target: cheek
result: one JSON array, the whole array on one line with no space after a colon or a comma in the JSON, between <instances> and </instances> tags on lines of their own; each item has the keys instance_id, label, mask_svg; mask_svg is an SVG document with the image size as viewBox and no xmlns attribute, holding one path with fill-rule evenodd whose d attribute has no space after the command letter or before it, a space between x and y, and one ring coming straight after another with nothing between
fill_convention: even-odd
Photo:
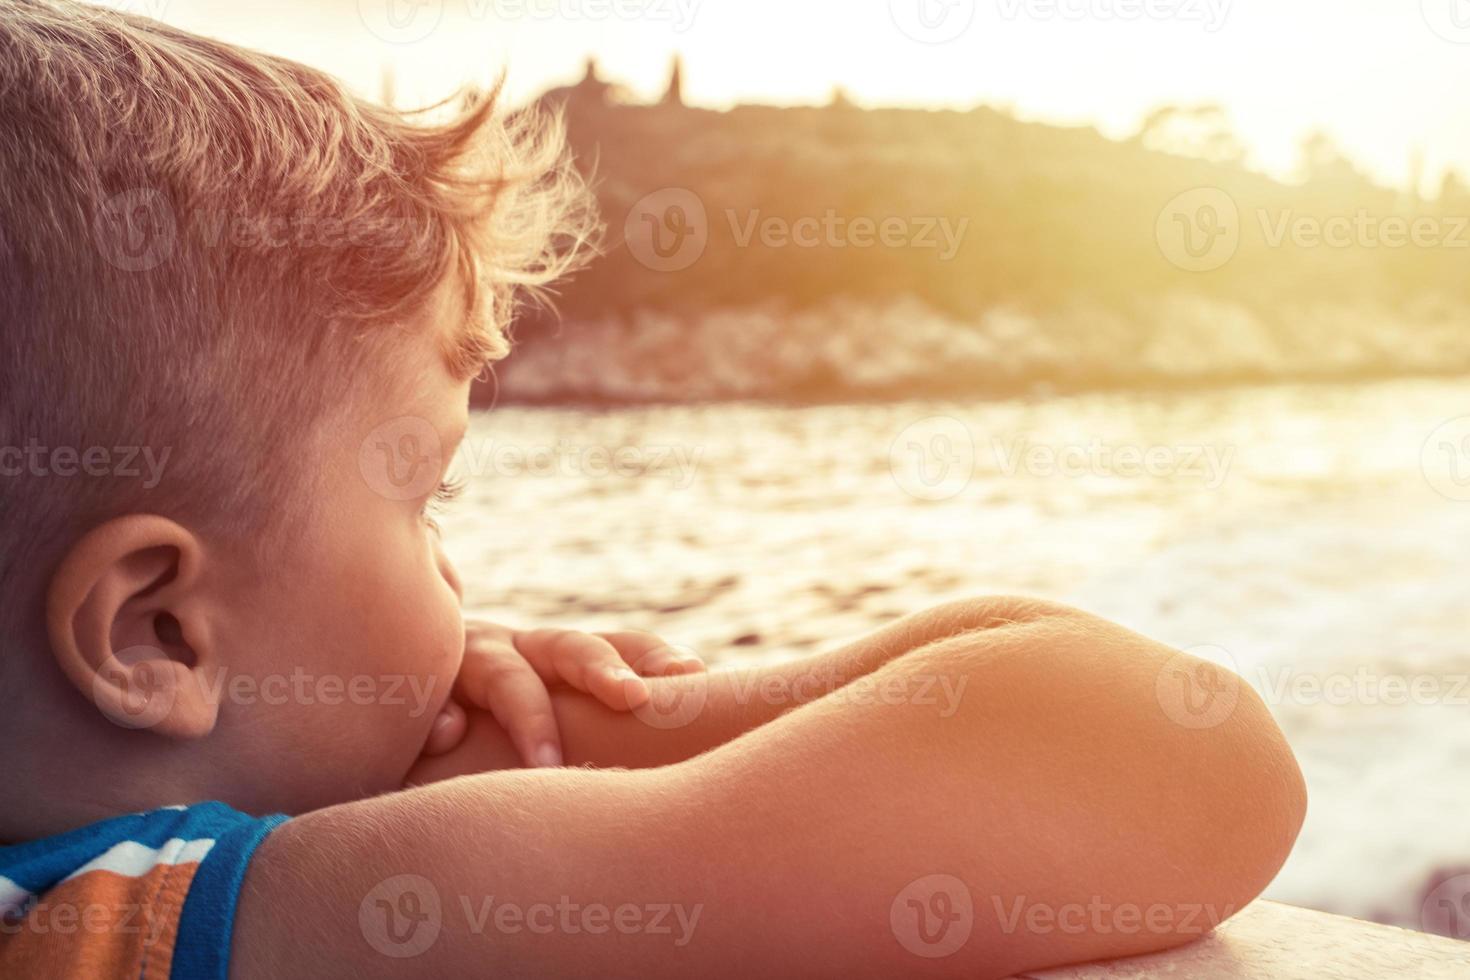
<instances>
[{"instance_id":1,"label":"cheek","mask_svg":"<svg viewBox=\"0 0 1470 980\"><path fill-rule=\"evenodd\" d=\"M446 701L459 671L463 656L465 637L463 617L457 596L450 592L447 599L441 598L439 608L435 614L438 621L434 629L426 632L426 646L422 665L415 669L422 670L426 677L433 678L436 696L433 703L436 709Z\"/></svg>"},{"instance_id":2,"label":"cheek","mask_svg":"<svg viewBox=\"0 0 1470 980\"><path fill-rule=\"evenodd\" d=\"M342 564L357 571L348 585L347 577L338 572L339 596L334 615L325 617L326 609L317 609L317 615L332 622L318 649L333 649L333 669L352 675L360 685L370 685L378 695L370 705L355 697L338 712L315 719L327 740L350 734L354 752L363 763L391 772L406 768L417 757L440 710L450 696L463 654L464 628L458 598L442 574L429 543L406 530L399 535L380 535L375 542L380 548L357 563Z\"/></svg>"},{"instance_id":3,"label":"cheek","mask_svg":"<svg viewBox=\"0 0 1470 980\"><path fill-rule=\"evenodd\" d=\"M430 533L425 528L402 532L382 554L375 556L377 571L361 599L365 608L371 611L363 623L374 647L373 658L381 668L425 676L455 676L463 648L463 623L458 593Z\"/></svg>"},{"instance_id":4,"label":"cheek","mask_svg":"<svg viewBox=\"0 0 1470 980\"><path fill-rule=\"evenodd\" d=\"M353 752L372 772L363 779L364 784L390 789L397 788L425 746L441 709L449 700L463 654L464 632L459 607L454 595L441 581L437 589L400 590L385 601L379 614L364 622L364 642L373 644L370 656L358 659L357 671L379 677L378 689L386 694L382 702L343 720L337 734L352 731Z\"/></svg>"},{"instance_id":5,"label":"cheek","mask_svg":"<svg viewBox=\"0 0 1470 980\"><path fill-rule=\"evenodd\" d=\"M411 720L426 731L438 709L448 698L462 659L464 644L464 626L458 595L442 575L437 561L430 560L428 570L416 575L414 583L405 583L397 595L415 597L393 603L395 623L392 628L384 628L381 633L398 637L395 650L385 651L392 665L386 669L404 673L431 693L428 715Z\"/></svg>"}]
</instances>

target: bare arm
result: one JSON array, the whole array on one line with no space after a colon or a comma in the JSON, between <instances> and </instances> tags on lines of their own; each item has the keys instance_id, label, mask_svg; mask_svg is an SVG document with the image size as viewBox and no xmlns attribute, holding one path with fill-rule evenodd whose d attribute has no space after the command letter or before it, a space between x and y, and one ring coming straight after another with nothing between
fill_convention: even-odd
<instances>
[{"instance_id":1,"label":"bare arm","mask_svg":"<svg viewBox=\"0 0 1470 980\"><path fill-rule=\"evenodd\" d=\"M1158 677L1181 655L1079 612L1049 612L1033 620L969 632L905 653L869 674L870 689L900 691L926 676L968 677L965 694L952 716L910 700L822 698L687 762L641 771L535 770L472 776L309 814L280 827L262 846L247 877L235 936L234 976L415 974L664 976L746 974L1003 977L1022 969L1136 953L1186 942L1255 896L1281 866L1299 827L1306 802L1295 762L1265 708L1243 684L1231 712L1206 727L1188 727L1160 708ZM435 930L410 963L388 954L414 911ZM433 889L406 902L396 888Z\"/></svg>"},{"instance_id":2,"label":"bare arm","mask_svg":"<svg viewBox=\"0 0 1470 980\"><path fill-rule=\"evenodd\" d=\"M960 634L1059 613L1062 607L1030 599L997 597L951 602L905 618L830 653L760 668L720 670L706 675L648 680L655 697L645 709L634 712L611 710L596 699L567 687L555 688L550 697L567 764L600 767L645 768L684 761L727 742L790 711L839 690L914 649ZM409 774L407 785L423 785L451 777L520 767L521 761L512 740L489 713L472 711L465 740L452 752L422 759ZM935 678L926 690L912 693L942 706L963 695L964 678Z\"/></svg>"}]
</instances>

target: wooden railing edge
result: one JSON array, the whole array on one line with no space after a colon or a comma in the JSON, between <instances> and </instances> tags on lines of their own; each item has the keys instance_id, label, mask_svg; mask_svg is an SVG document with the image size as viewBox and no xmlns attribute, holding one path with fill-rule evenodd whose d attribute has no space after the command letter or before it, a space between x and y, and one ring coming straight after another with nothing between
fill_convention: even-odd
<instances>
[{"instance_id":1,"label":"wooden railing edge","mask_svg":"<svg viewBox=\"0 0 1470 980\"><path fill-rule=\"evenodd\" d=\"M1380 980L1389 976L1417 980L1470 980L1470 943L1399 928L1266 901L1257 901L1201 939L1166 952L1125 959L1025 973L1014 980L1146 980L1150 978L1179 978L1183 980L1268 980Z\"/></svg>"}]
</instances>

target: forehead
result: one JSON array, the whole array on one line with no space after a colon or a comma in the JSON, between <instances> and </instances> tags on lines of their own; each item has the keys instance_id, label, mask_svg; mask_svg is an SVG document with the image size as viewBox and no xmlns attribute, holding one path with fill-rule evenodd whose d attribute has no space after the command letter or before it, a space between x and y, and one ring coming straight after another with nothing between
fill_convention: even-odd
<instances>
[{"instance_id":1,"label":"forehead","mask_svg":"<svg viewBox=\"0 0 1470 980\"><path fill-rule=\"evenodd\" d=\"M368 373L375 379L358 387L362 420L372 426L394 417L416 417L432 423L446 438L463 427L471 382L481 368L467 369L467 359L475 355L474 331L466 322L462 300L457 291L440 288L428 308L419 318L396 326L377 348L374 368Z\"/></svg>"},{"instance_id":2,"label":"forehead","mask_svg":"<svg viewBox=\"0 0 1470 980\"><path fill-rule=\"evenodd\" d=\"M508 346L495 318L494 298L490 291L476 284L451 283L441 285L430 305L429 322L421 327L438 337L445 364L451 375L458 379L468 381L479 376L491 362L508 354Z\"/></svg>"},{"instance_id":3,"label":"forehead","mask_svg":"<svg viewBox=\"0 0 1470 980\"><path fill-rule=\"evenodd\" d=\"M402 338L384 367L391 380L383 408L391 406L396 412L419 416L437 424L441 421L452 422L466 414L470 387L478 371L468 373L456 358L465 356L464 343L448 331L435 330L412 333Z\"/></svg>"},{"instance_id":4,"label":"forehead","mask_svg":"<svg viewBox=\"0 0 1470 980\"><path fill-rule=\"evenodd\" d=\"M381 351L377 363L359 385L351 408L341 419L338 438L344 472L360 476L369 490L388 501L420 500L435 487L468 426L470 379L455 376L445 359L439 336L424 331L403 333Z\"/></svg>"}]
</instances>

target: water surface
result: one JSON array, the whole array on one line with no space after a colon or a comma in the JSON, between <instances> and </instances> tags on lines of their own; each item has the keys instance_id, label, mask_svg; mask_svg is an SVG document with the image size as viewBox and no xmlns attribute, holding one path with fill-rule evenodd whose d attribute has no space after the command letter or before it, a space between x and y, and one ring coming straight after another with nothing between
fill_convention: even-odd
<instances>
[{"instance_id":1,"label":"water surface","mask_svg":"<svg viewBox=\"0 0 1470 980\"><path fill-rule=\"evenodd\" d=\"M1280 900L1415 926L1434 869L1470 869L1470 498L1470 426L1443 424L1470 415L1470 381L1435 380L1352 386L1285 386L1155 395L1100 394L1036 400L902 403L794 408L747 404L609 410L505 408L476 416L461 464L471 478L466 498L444 522L472 607L514 624L649 628L720 663L819 652L902 614L952 598L997 592L1034 594L1074 603L1178 647L1194 648L1231 664L1265 695L1301 759L1312 792L1308 822L1297 850L1269 893Z\"/></svg>"}]
</instances>

